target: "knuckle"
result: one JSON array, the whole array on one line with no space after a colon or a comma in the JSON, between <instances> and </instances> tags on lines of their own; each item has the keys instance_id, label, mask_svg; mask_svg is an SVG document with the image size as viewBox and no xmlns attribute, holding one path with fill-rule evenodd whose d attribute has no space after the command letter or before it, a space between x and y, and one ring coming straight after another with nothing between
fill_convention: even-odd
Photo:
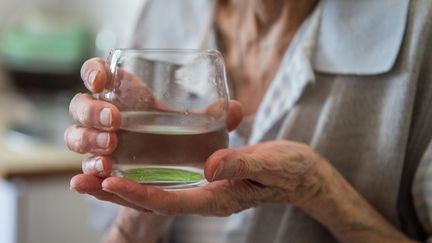
<instances>
[{"instance_id":1,"label":"knuckle","mask_svg":"<svg viewBox=\"0 0 432 243\"><path fill-rule=\"evenodd\" d=\"M80 106L80 110L78 118L78 121L85 125L89 125L91 124L93 119L92 118L94 114L92 107L90 105L86 105L84 104Z\"/></svg>"},{"instance_id":2,"label":"knuckle","mask_svg":"<svg viewBox=\"0 0 432 243\"><path fill-rule=\"evenodd\" d=\"M64 137L64 141L67 146L70 150L75 150L73 146L74 144L73 142L75 138L74 139L74 134L77 128L77 126L75 125L73 125L69 127L65 130Z\"/></svg>"},{"instance_id":3,"label":"knuckle","mask_svg":"<svg viewBox=\"0 0 432 243\"><path fill-rule=\"evenodd\" d=\"M79 93L75 95L71 101L69 108L69 113L74 119L82 124L87 125L91 124L93 113L94 115L93 108L89 102L89 94Z\"/></svg>"},{"instance_id":4,"label":"knuckle","mask_svg":"<svg viewBox=\"0 0 432 243\"><path fill-rule=\"evenodd\" d=\"M235 175L240 177L244 177L244 176L248 175L249 171L250 171L249 164L247 158L243 155L237 157L237 168L235 172Z\"/></svg>"},{"instance_id":5,"label":"knuckle","mask_svg":"<svg viewBox=\"0 0 432 243\"><path fill-rule=\"evenodd\" d=\"M79 93L75 94L73 98L71 100L69 107L69 112L70 116L74 117L74 113L76 112L77 105L79 100L81 99L82 93Z\"/></svg>"},{"instance_id":6,"label":"knuckle","mask_svg":"<svg viewBox=\"0 0 432 243\"><path fill-rule=\"evenodd\" d=\"M74 144L74 146L77 150L78 153L84 153L88 151L86 149L87 145L86 138L83 131L82 131L77 134L79 134Z\"/></svg>"},{"instance_id":7,"label":"knuckle","mask_svg":"<svg viewBox=\"0 0 432 243\"><path fill-rule=\"evenodd\" d=\"M85 153L86 151L86 137L84 134L84 130L76 125L72 125L65 133L65 138L66 144L70 150L80 153Z\"/></svg>"}]
</instances>

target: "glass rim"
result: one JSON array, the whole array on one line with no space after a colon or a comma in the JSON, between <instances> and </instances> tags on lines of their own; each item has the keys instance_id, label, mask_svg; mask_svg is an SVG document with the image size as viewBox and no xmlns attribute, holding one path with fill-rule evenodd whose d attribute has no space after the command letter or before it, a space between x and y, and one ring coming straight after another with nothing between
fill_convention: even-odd
<instances>
[{"instance_id":1,"label":"glass rim","mask_svg":"<svg viewBox=\"0 0 432 243\"><path fill-rule=\"evenodd\" d=\"M186 49L180 48L113 48L109 50L110 55L111 54L118 53L131 53L131 54L135 53L139 54L140 53L151 53L172 54L180 53L200 54L214 54L223 57L223 56L220 51L219 51L215 49L192 49L184 48Z\"/></svg>"}]
</instances>

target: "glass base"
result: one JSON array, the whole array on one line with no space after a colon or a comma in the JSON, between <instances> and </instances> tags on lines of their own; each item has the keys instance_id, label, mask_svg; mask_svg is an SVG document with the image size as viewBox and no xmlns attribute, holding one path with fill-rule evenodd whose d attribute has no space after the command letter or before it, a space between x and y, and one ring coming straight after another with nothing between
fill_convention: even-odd
<instances>
[{"instance_id":1,"label":"glass base","mask_svg":"<svg viewBox=\"0 0 432 243\"><path fill-rule=\"evenodd\" d=\"M173 166L151 165L116 165L113 171L113 175L136 181L137 182L143 185L154 186L166 190L179 190L199 187L208 184L203 174L203 170L199 168L187 166Z\"/></svg>"}]
</instances>

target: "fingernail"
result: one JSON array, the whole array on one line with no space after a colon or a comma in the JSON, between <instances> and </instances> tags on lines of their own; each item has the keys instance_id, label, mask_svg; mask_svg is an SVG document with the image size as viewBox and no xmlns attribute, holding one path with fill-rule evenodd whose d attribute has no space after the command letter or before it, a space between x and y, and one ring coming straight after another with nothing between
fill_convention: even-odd
<instances>
[{"instance_id":1,"label":"fingernail","mask_svg":"<svg viewBox=\"0 0 432 243\"><path fill-rule=\"evenodd\" d=\"M83 162L83 164L82 168L84 172L90 172L94 171L99 172L103 172L104 170L103 163L101 159L99 158L95 158L97 159L90 159L86 161Z\"/></svg>"},{"instance_id":2,"label":"fingernail","mask_svg":"<svg viewBox=\"0 0 432 243\"><path fill-rule=\"evenodd\" d=\"M92 70L89 74L87 78L87 82L92 86L93 86L93 84L99 72L98 70Z\"/></svg>"},{"instance_id":3,"label":"fingernail","mask_svg":"<svg viewBox=\"0 0 432 243\"><path fill-rule=\"evenodd\" d=\"M104 168L102 160L99 158L95 160L94 163L94 167L97 172L103 172L104 170Z\"/></svg>"},{"instance_id":4,"label":"fingernail","mask_svg":"<svg viewBox=\"0 0 432 243\"><path fill-rule=\"evenodd\" d=\"M96 141L97 145L101 148L106 148L110 145L109 144L110 137L108 133L101 133L97 135Z\"/></svg>"},{"instance_id":5,"label":"fingernail","mask_svg":"<svg viewBox=\"0 0 432 243\"><path fill-rule=\"evenodd\" d=\"M112 112L110 108L103 108L100 113L100 122L103 126L107 127L110 127L112 124Z\"/></svg>"},{"instance_id":6,"label":"fingernail","mask_svg":"<svg viewBox=\"0 0 432 243\"><path fill-rule=\"evenodd\" d=\"M222 161L221 161L213 174L211 182L212 181L213 181L217 180L220 176L221 171L223 170L224 164L226 162Z\"/></svg>"}]
</instances>

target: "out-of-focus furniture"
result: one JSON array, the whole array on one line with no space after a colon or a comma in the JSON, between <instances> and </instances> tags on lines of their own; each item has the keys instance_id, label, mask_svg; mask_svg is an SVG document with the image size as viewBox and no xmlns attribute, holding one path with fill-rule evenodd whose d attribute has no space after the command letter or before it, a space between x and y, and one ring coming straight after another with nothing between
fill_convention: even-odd
<instances>
[{"instance_id":1,"label":"out-of-focus furniture","mask_svg":"<svg viewBox=\"0 0 432 243\"><path fill-rule=\"evenodd\" d=\"M21 146L26 149L20 152L12 150L0 142L0 242L5 243L54 243L99 242L102 233L90 226L91 202L85 197L69 190L69 180L71 176L79 171L81 157L62 149L43 145L32 146L33 148Z\"/></svg>"}]
</instances>

